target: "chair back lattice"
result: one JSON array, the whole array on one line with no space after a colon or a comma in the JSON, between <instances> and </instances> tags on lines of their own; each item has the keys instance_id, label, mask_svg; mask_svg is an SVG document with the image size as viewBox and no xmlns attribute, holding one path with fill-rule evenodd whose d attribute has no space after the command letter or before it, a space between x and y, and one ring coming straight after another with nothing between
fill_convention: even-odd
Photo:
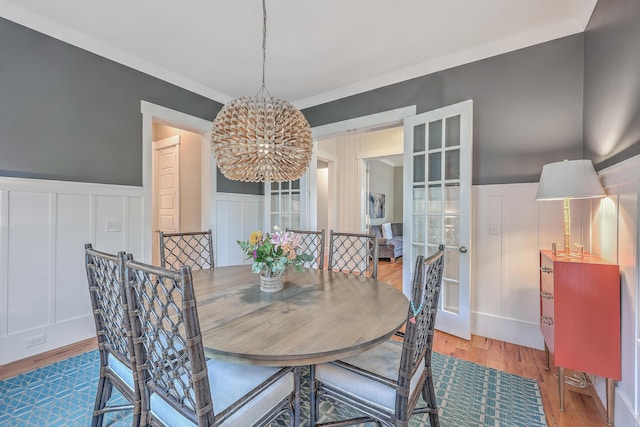
<instances>
[{"instance_id":1,"label":"chair back lattice","mask_svg":"<svg viewBox=\"0 0 640 427\"><path fill-rule=\"evenodd\" d=\"M331 230L330 235L330 245L329 250L328 269L334 271L346 272L361 275L375 279L377 279L378 261L378 240L374 234L341 233Z\"/></svg>"},{"instance_id":2,"label":"chair back lattice","mask_svg":"<svg viewBox=\"0 0 640 427\"><path fill-rule=\"evenodd\" d=\"M133 344L129 333L130 327L124 290L124 270L125 254L121 251L117 256L93 249L91 244L85 244L85 263L94 318L95 322L102 366L106 366L109 352L127 366L132 368Z\"/></svg>"},{"instance_id":3,"label":"chair back lattice","mask_svg":"<svg viewBox=\"0 0 640 427\"><path fill-rule=\"evenodd\" d=\"M142 382L145 386L143 397L143 412L151 425L159 424L149 411L149 397L152 393L161 398L180 413L199 426L214 425L214 415L203 345L201 339L200 330L190 266L183 266L177 271L149 265L134 261L127 261L126 267L129 286L127 288L134 339Z\"/></svg>"},{"instance_id":4,"label":"chair back lattice","mask_svg":"<svg viewBox=\"0 0 640 427\"><path fill-rule=\"evenodd\" d=\"M411 403L407 402L411 380L421 364L426 368L422 374L431 377L431 357L436 316L438 307L444 267L444 246L440 245L438 252L426 259L421 255L417 257L412 284L411 305L408 312L398 379L398 388L405 391L396 394L396 414L410 414L410 411L406 411L407 405L411 407L415 406L415 402ZM432 408L435 408L435 397L431 400L424 396L427 402L432 401Z\"/></svg>"},{"instance_id":5,"label":"chair back lattice","mask_svg":"<svg viewBox=\"0 0 640 427\"><path fill-rule=\"evenodd\" d=\"M160 232L160 250L161 266L167 268L177 270L184 265L189 266L193 269L205 269L214 267L214 259L212 235L211 229L201 232L166 233Z\"/></svg>"},{"instance_id":6,"label":"chair back lattice","mask_svg":"<svg viewBox=\"0 0 640 427\"><path fill-rule=\"evenodd\" d=\"M300 236L301 250L302 252L307 253L313 256L313 260L302 264L304 267L322 270L324 266L325 238L326 233L324 228L320 231L292 230L287 229L287 231Z\"/></svg>"},{"instance_id":7,"label":"chair back lattice","mask_svg":"<svg viewBox=\"0 0 640 427\"><path fill-rule=\"evenodd\" d=\"M141 392L138 386L137 367L131 330L125 287L125 261L131 257L123 252L113 255L93 249L91 244L85 244L85 265L92 308L96 329L100 359L100 376L94 409L92 425L101 425L105 412L127 409L127 405L106 406L111 394L111 387L115 386L132 405L133 413L132 425L139 425L141 413ZM133 389L117 374L109 369L109 358L110 354L131 370L134 385Z\"/></svg>"}]
</instances>

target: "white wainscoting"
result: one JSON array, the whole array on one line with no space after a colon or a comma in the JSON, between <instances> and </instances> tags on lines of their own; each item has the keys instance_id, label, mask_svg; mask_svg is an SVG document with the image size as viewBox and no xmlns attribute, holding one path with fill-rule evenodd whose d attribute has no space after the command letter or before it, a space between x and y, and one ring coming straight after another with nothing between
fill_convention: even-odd
<instances>
[{"instance_id":1,"label":"white wainscoting","mask_svg":"<svg viewBox=\"0 0 640 427\"><path fill-rule=\"evenodd\" d=\"M95 329L91 309L84 263L84 244L91 242L97 249L114 253L124 250L137 256L143 252L142 219L142 187L134 187L0 177L0 365L40 353L95 336Z\"/></svg>"},{"instance_id":2,"label":"white wainscoting","mask_svg":"<svg viewBox=\"0 0 640 427\"><path fill-rule=\"evenodd\" d=\"M252 231L263 230L264 222L264 196L223 193L216 193L214 203L214 241L215 266L236 265L246 263L250 263L244 253L237 244L237 240L248 240Z\"/></svg>"},{"instance_id":3,"label":"white wainscoting","mask_svg":"<svg viewBox=\"0 0 640 427\"><path fill-rule=\"evenodd\" d=\"M472 272L471 329L474 334L539 349L544 349L544 342L539 327L539 248L551 248L552 242L561 242L563 234L563 201L537 202L535 198L538 183L513 184L474 186L472 192L473 228L472 247ZM572 243L584 243L582 221L584 205L580 200L571 201L571 215Z\"/></svg>"},{"instance_id":4,"label":"white wainscoting","mask_svg":"<svg viewBox=\"0 0 640 427\"><path fill-rule=\"evenodd\" d=\"M616 388L614 425L619 426L640 426L640 303L639 299L640 287L639 255L640 235L640 155L603 170L599 174L608 197L598 203L593 202L591 206L591 239L592 251L609 261L617 263L620 267L621 283L621 346L622 380L617 383ZM605 382L603 378L593 376L592 381L601 400L605 402Z\"/></svg>"}]
</instances>

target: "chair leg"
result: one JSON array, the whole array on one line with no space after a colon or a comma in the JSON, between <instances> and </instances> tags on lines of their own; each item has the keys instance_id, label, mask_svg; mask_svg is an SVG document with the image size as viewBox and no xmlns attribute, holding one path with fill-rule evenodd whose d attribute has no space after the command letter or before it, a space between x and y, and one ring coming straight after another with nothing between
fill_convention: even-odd
<instances>
[{"instance_id":1,"label":"chair leg","mask_svg":"<svg viewBox=\"0 0 640 427\"><path fill-rule=\"evenodd\" d=\"M440 427L436 398L432 375L428 375L423 386L422 394L424 400L427 404L429 409L430 427Z\"/></svg>"},{"instance_id":2,"label":"chair leg","mask_svg":"<svg viewBox=\"0 0 640 427\"><path fill-rule=\"evenodd\" d=\"M318 406L316 400L316 395L315 372L315 365L310 365L310 379L309 383L310 393L310 423L311 427L314 427L317 423L317 416Z\"/></svg>"},{"instance_id":3,"label":"chair leg","mask_svg":"<svg viewBox=\"0 0 640 427\"><path fill-rule=\"evenodd\" d=\"M91 427L101 427L103 423L104 412L102 412L111 396L113 386L110 380L106 376L101 376L99 380L94 407L94 415L93 415Z\"/></svg>"},{"instance_id":4,"label":"chair leg","mask_svg":"<svg viewBox=\"0 0 640 427\"><path fill-rule=\"evenodd\" d=\"M294 399L294 417L292 421L292 426L296 427L300 426L300 413L301 391L301 367L297 366L294 369L295 396Z\"/></svg>"}]
</instances>

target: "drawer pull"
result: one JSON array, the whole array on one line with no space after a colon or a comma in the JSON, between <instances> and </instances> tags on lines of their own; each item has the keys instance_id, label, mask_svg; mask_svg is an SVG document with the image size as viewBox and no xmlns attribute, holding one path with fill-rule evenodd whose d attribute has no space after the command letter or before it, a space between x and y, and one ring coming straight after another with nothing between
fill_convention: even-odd
<instances>
[{"instance_id":1,"label":"drawer pull","mask_svg":"<svg viewBox=\"0 0 640 427\"><path fill-rule=\"evenodd\" d=\"M540 317L541 323L545 324L543 325L552 326L553 324L553 318L548 316L543 315L541 316Z\"/></svg>"},{"instance_id":2,"label":"drawer pull","mask_svg":"<svg viewBox=\"0 0 640 427\"><path fill-rule=\"evenodd\" d=\"M552 300L553 298L553 294L549 292L545 291L541 291L540 293L541 297L548 300Z\"/></svg>"},{"instance_id":3,"label":"drawer pull","mask_svg":"<svg viewBox=\"0 0 640 427\"><path fill-rule=\"evenodd\" d=\"M541 271L545 273L551 273L554 271L551 268L547 267L541 267Z\"/></svg>"}]
</instances>

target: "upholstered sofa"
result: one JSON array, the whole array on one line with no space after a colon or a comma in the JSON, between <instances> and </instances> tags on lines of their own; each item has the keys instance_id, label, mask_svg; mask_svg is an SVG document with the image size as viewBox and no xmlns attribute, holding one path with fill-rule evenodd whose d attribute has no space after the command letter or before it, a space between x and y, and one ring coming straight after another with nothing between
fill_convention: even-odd
<instances>
[{"instance_id":1,"label":"upholstered sofa","mask_svg":"<svg viewBox=\"0 0 640 427\"><path fill-rule=\"evenodd\" d=\"M399 257L403 255L403 223L391 223L392 237L387 239L383 237L382 225L370 225L369 232L376 235L378 239L379 248L378 259L388 259L393 263Z\"/></svg>"}]
</instances>

